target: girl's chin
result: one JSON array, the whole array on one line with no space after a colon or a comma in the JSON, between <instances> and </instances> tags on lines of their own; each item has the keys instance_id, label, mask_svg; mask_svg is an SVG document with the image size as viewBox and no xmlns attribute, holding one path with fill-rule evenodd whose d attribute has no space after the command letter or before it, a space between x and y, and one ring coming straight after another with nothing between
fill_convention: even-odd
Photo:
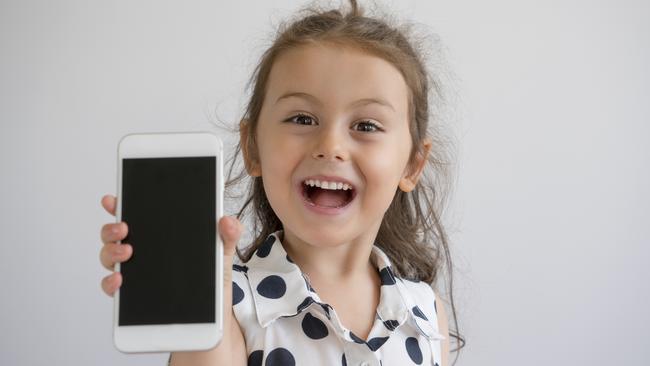
<instances>
[{"instance_id":1,"label":"girl's chin","mask_svg":"<svg viewBox=\"0 0 650 366\"><path fill-rule=\"evenodd\" d=\"M349 234L343 232L341 227L336 228L329 225L314 226L310 225L305 225L296 232L293 232L291 235L296 237L301 242L305 243L310 246L320 248L334 248L344 244L349 243L352 239Z\"/></svg>"}]
</instances>

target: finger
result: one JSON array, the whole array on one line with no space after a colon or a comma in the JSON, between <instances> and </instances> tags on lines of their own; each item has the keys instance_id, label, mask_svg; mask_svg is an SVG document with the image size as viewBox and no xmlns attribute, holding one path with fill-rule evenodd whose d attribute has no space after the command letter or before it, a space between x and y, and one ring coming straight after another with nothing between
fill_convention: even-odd
<instances>
[{"instance_id":1,"label":"finger","mask_svg":"<svg viewBox=\"0 0 650 366\"><path fill-rule=\"evenodd\" d=\"M114 270L115 263L120 263L128 260L132 255L133 249L131 245L125 244L110 243L104 245L100 251L100 261L103 267L109 270Z\"/></svg>"},{"instance_id":2,"label":"finger","mask_svg":"<svg viewBox=\"0 0 650 366\"><path fill-rule=\"evenodd\" d=\"M242 225L238 219L232 216L225 216L220 219L218 224L219 232L223 242L224 246L224 255L231 257L233 256L242 232Z\"/></svg>"},{"instance_id":3,"label":"finger","mask_svg":"<svg viewBox=\"0 0 650 366\"><path fill-rule=\"evenodd\" d=\"M113 297L115 292L121 286L122 282L122 277L120 272L114 272L114 273L103 278L101 282L101 286L103 291L108 295Z\"/></svg>"},{"instance_id":4,"label":"finger","mask_svg":"<svg viewBox=\"0 0 650 366\"><path fill-rule=\"evenodd\" d=\"M224 245L224 255L223 262L224 268L223 272L224 288L223 298L224 304L224 329L230 329L233 320L232 301L232 265L236 247L241 235L243 227L239 220L234 217L228 216L223 216L218 223L218 230Z\"/></svg>"},{"instance_id":5,"label":"finger","mask_svg":"<svg viewBox=\"0 0 650 366\"><path fill-rule=\"evenodd\" d=\"M116 203L116 197L112 195L107 195L102 196L101 203L102 205L107 212L112 215L115 216Z\"/></svg>"},{"instance_id":6,"label":"finger","mask_svg":"<svg viewBox=\"0 0 650 366\"><path fill-rule=\"evenodd\" d=\"M101 241L106 244L107 243L113 243L123 239L127 236L128 232L128 225L122 221L123 222L105 224L102 228L100 232Z\"/></svg>"}]
</instances>

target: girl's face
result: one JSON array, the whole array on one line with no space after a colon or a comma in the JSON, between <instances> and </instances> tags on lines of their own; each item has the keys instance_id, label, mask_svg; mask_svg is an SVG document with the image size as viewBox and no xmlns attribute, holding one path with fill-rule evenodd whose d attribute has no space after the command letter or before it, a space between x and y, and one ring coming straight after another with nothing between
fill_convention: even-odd
<instances>
[{"instance_id":1,"label":"girl's face","mask_svg":"<svg viewBox=\"0 0 650 366\"><path fill-rule=\"evenodd\" d=\"M365 239L374 241L383 217L391 202L398 187L406 191L412 189L423 166L419 163L415 175L408 176L407 165L412 144L408 124L408 88L400 72L387 61L352 48L319 43L292 49L284 52L276 59L269 76L266 93L256 131L258 165L251 163L249 173L262 176L266 195L274 211L283 224L285 235L316 246L333 246ZM336 191L307 188L305 181L310 179L351 184L354 189Z\"/></svg>"}]
</instances>

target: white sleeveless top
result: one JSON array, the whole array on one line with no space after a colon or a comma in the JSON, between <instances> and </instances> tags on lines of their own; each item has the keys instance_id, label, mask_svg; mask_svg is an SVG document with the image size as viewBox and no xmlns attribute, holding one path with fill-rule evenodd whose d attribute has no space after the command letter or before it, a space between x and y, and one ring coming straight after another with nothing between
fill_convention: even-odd
<instances>
[{"instance_id":1,"label":"white sleeveless top","mask_svg":"<svg viewBox=\"0 0 650 366\"><path fill-rule=\"evenodd\" d=\"M375 320L367 339L360 339L342 324L334 309L322 301L298 266L292 262L281 243L282 230L269 235L247 263L238 262L233 265L233 309L244 335L248 357L248 365L282 366L303 365L400 365L441 365L441 342L445 337L439 334L435 293L427 283L399 279L394 276L388 258L380 248L373 246L371 260L377 267L381 277L380 301L376 311Z\"/></svg>"}]
</instances>

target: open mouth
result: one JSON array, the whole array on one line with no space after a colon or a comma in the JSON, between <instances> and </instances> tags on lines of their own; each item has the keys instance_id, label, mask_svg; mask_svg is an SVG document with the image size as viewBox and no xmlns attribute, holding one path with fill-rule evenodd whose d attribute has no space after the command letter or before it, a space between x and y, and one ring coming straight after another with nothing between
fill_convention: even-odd
<instances>
[{"instance_id":1,"label":"open mouth","mask_svg":"<svg viewBox=\"0 0 650 366\"><path fill-rule=\"evenodd\" d=\"M346 206L352 202L356 195L356 190L351 186L347 184L327 182L323 182L311 180L303 181L302 188L302 194L306 202L312 205L328 208L341 208Z\"/></svg>"}]
</instances>

